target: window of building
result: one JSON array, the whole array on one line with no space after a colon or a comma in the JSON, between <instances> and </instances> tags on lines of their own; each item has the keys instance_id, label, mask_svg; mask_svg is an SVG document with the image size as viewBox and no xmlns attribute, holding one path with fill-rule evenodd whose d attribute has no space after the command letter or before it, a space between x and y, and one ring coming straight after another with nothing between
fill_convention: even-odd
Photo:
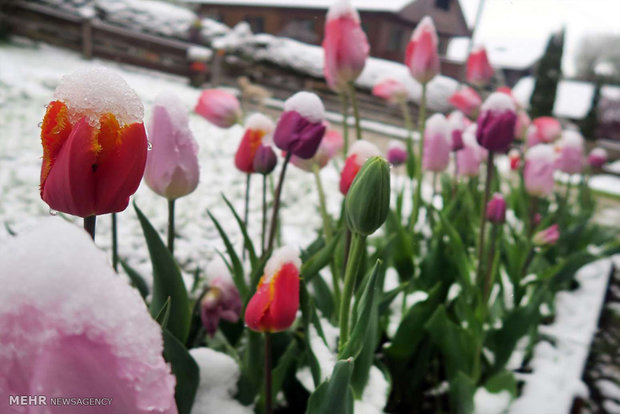
<instances>
[{"instance_id":1,"label":"window of building","mask_svg":"<svg viewBox=\"0 0 620 414\"><path fill-rule=\"evenodd\" d=\"M389 36L388 40L387 49L390 52L396 52L401 51L402 47L402 42L404 35L404 29L397 27L392 27Z\"/></svg>"},{"instance_id":2,"label":"window of building","mask_svg":"<svg viewBox=\"0 0 620 414\"><path fill-rule=\"evenodd\" d=\"M316 22L312 19L293 19L287 23L279 33L279 36L288 37L308 43L316 43L320 38L316 31Z\"/></svg>"},{"instance_id":3,"label":"window of building","mask_svg":"<svg viewBox=\"0 0 620 414\"><path fill-rule=\"evenodd\" d=\"M450 6L451 0L435 0L435 7L439 9L446 10L446 11L450 9Z\"/></svg>"},{"instance_id":4,"label":"window of building","mask_svg":"<svg viewBox=\"0 0 620 414\"><path fill-rule=\"evenodd\" d=\"M245 20L247 21L250 26L253 33L263 33L264 31L264 17L260 16L246 16Z\"/></svg>"}]
</instances>

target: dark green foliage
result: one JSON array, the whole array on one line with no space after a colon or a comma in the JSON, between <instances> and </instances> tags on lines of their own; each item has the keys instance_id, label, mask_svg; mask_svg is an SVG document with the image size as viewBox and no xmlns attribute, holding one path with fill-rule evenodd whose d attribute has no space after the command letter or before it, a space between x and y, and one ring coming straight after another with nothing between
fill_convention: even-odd
<instances>
[{"instance_id":1,"label":"dark green foliage","mask_svg":"<svg viewBox=\"0 0 620 414\"><path fill-rule=\"evenodd\" d=\"M536 80L534 90L531 97L530 104L530 114L532 118L543 116L552 116L558 83L562 76L561 67L564 43L564 30L554 34L550 37L544 54L538 64L536 71Z\"/></svg>"}]
</instances>

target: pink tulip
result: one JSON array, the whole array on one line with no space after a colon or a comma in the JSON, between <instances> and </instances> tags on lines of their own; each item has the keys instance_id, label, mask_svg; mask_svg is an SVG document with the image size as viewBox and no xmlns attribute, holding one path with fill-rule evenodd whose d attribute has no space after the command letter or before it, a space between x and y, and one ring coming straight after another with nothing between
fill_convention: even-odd
<instances>
[{"instance_id":1,"label":"pink tulip","mask_svg":"<svg viewBox=\"0 0 620 414\"><path fill-rule=\"evenodd\" d=\"M406 101L408 97L408 93L405 85L401 82L395 79L387 78L375 84L372 90L372 94L387 101L388 103L393 104L401 103Z\"/></svg>"},{"instance_id":2,"label":"pink tulip","mask_svg":"<svg viewBox=\"0 0 620 414\"><path fill-rule=\"evenodd\" d=\"M514 102L506 94L499 92L494 92L489 96L481 107L481 113L477 120L478 125L476 136L479 144L483 147L490 151L503 153L507 151L514 139L515 127L517 119Z\"/></svg>"},{"instance_id":3,"label":"pink tulip","mask_svg":"<svg viewBox=\"0 0 620 414\"><path fill-rule=\"evenodd\" d=\"M425 84L434 78L440 72L440 65L438 51L438 39L435 27L431 17L425 16L420 22L413 32L411 39L406 49L405 60L405 64L409 69L413 77L419 82Z\"/></svg>"},{"instance_id":4,"label":"pink tulip","mask_svg":"<svg viewBox=\"0 0 620 414\"><path fill-rule=\"evenodd\" d=\"M540 143L550 143L561 137L562 129L560 122L556 119L552 117L539 117L532 121L533 128L528 131L528 139L527 141L529 148Z\"/></svg>"},{"instance_id":5,"label":"pink tulip","mask_svg":"<svg viewBox=\"0 0 620 414\"><path fill-rule=\"evenodd\" d=\"M324 74L328 84L333 90L342 91L347 90L347 84L356 80L364 68L370 49L366 35L361 26L358 13L350 4L348 0L337 0L330 8L327 15L323 45L325 59Z\"/></svg>"},{"instance_id":6,"label":"pink tulip","mask_svg":"<svg viewBox=\"0 0 620 414\"><path fill-rule=\"evenodd\" d=\"M149 127L149 138L152 145L152 150L148 152L144 179L148 186L156 193L170 200L185 196L194 191L199 181L198 146L189 127L189 123L186 111L183 105L176 95L172 93L162 93L156 98L153 113Z\"/></svg>"},{"instance_id":7,"label":"pink tulip","mask_svg":"<svg viewBox=\"0 0 620 414\"><path fill-rule=\"evenodd\" d=\"M106 254L95 246L87 233L77 227L57 218L48 218L6 242L0 250L0 267L12 270L0 272L0 396L4 413L90 413L177 414L174 396L175 379L162 355L163 344L161 327L152 319L140 295L111 269ZM50 403L50 398L107 398L109 405L91 406L55 406ZM47 407L29 407L9 406L9 396L38 395L47 397Z\"/></svg>"},{"instance_id":8,"label":"pink tulip","mask_svg":"<svg viewBox=\"0 0 620 414\"><path fill-rule=\"evenodd\" d=\"M398 166L404 164L408 157L408 153L405 145L402 141L392 140L389 144L386 156L388 162L394 166Z\"/></svg>"},{"instance_id":9,"label":"pink tulip","mask_svg":"<svg viewBox=\"0 0 620 414\"><path fill-rule=\"evenodd\" d=\"M440 114L435 114L426 121L426 128L424 132L424 144L423 161L422 165L425 170L436 172L442 172L447 168L449 161L449 157L452 147L452 138L449 124L446 118Z\"/></svg>"},{"instance_id":10,"label":"pink tulip","mask_svg":"<svg viewBox=\"0 0 620 414\"><path fill-rule=\"evenodd\" d=\"M450 113L447 118L450 126L451 132L452 145L451 150L453 151L457 151L463 148L463 144L462 135L465 130L468 126L472 124L470 120L465 117L463 113L457 110Z\"/></svg>"},{"instance_id":11,"label":"pink tulip","mask_svg":"<svg viewBox=\"0 0 620 414\"><path fill-rule=\"evenodd\" d=\"M486 219L493 223L499 224L505 222L506 206L506 202L503 196L499 193L495 193L491 199L488 203L486 209Z\"/></svg>"},{"instance_id":12,"label":"pink tulip","mask_svg":"<svg viewBox=\"0 0 620 414\"><path fill-rule=\"evenodd\" d=\"M203 91L195 107L195 112L205 118L213 124L221 128L230 128L241 119L241 108L238 99L233 95L222 90L213 89Z\"/></svg>"},{"instance_id":13,"label":"pink tulip","mask_svg":"<svg viewBox=\"0 0 620 414\"><path fill-rule=\"evenodd\" d=\"M528 149L525 155L524 176L525 187L527 192L531 195L542 197L546 197L552 193L554 186L554 172L555 154L553 148L547 144L540 144Z\"/></svg>"},{"instance_id":14,"label":"pink tulip","mask_svg":"<svg viewBox=\"0 0 620 414\"><path fill-rule=\"evenodd\" d=\"M453 93L449 98L449 103L469 117L476 118L478 114L482 101L479 95L473 88L469 87L463 87L463 88Z\"/></svg>"},{"instance_id":15,"label":"pink tulip","mask_svg":"<svg viewBox=\"0 0 620 414\"><path fill-rule=\"evenodd\" d=\"M517 170L519 167L521 163L521 154L519 150L515 148L514 148L509 151L508 156L511 170Z\"/></svg>"},{"instance_id":16,"label":"pink tulip","mask_svg":"<svg viewBox=\"0 0 620 414\"><path fill-rule=\"evenodd\" d=\"M346 195L355 177L365 162L370 158L374 156L381 156L380 150L373 144L364 140L358 140L350 147L347 159L345 160L345 164L341 172L340 185L340 190L343 195Z\"/></svg>"},{"instance_id":17,"label":"pink tulip","mask_svg":"<svg viewBox=\"0 0 620 414\"><path fill-rule=\"evenodd\" d=\"M468 83L479 86L484 85L490 81L494 75L494 71L489 62L485 48L483 46L476 48L470 53L466 63L466 78Z\"/></svg>"},{"instance_id":18,"label":"pink tulip","mask_svg":"<svg viewBox=\"0 0 620 414\"><path fill-rule=\"evenodd\" d=\"M328 129L325 134L314 156L309 159L304 159L297 156L292 156L290 160L292 164L301 169L308 172L312 172L315 164L320 169L326 166L329 161L342 149L344 143L342 135L337 131L332 129ZM325 125L328 125L326 121Z\"/></svg>"},{"instance_id":19,"label":"pink tulip","mask_svg":"<svg viewBox=\"0 0 620 414\"><path fill-rule=\"evenodd\" d=\"M555 143L555 149L557 154L556 163L556 168L568 174L574 174L581 173L585 164L584 153L584 140L580 133L568 130L563 132L561 138Z\"/></svg>"},{"instance_id":20,"label":"pink tulip","mask_svg":"<svg viewBox=\"0 0 620 414\"><path fill-rule=\"evenodd\" d=\"M242 309L242 304L239 292L234 284L228 269L222 264L222 266L212 266L210 270L214 273L210 281L206 292L202 297L200 304L200 308L201 320L206 331L212 338L215 334L221 318L232 323L238 322Z\"/></svg>"},{"instance_id":21,"label":"pink tulip","mask_svg":"<svg viewBox=\"0 0 620 414\"><path fill-rule=\"evenodd\" d=\"M474 124L467 128L463 134L463 148L456 153L457 172L459 176L468 177L478 176L482 159L484 155L482 146L481 148L476 140L475 133L476 125Z\"/></svg>"},{"instance_id":22,"label":"pink tulip","mask_svg":"<svg viewBox=\"0 0 620 414\"><path fill-rule=\"evenodd\" d=\"M593 149L590 153L588 157L588 162L591 168L600 168L607 162L608 156L607 151L602 148L598 147Z\"/></svg>"},{"instance_id":23,"label":"pink tulip","mask_svg":"<svg viewBox=\"0 0 620 414\"><path fill-rule=\"evenodd\" d=\"M555 224L547 228L538 232L534 235L532 239L535 245L540 246L548 246L556 244L560 236L558 224Z\"/></svg>"}]
</instances>

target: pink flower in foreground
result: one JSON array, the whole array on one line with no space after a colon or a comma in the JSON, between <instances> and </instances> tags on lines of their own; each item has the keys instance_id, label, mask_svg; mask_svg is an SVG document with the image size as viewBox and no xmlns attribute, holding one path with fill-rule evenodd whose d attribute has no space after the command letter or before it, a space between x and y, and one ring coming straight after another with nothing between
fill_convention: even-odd
<instances>
[{"instance_id":1,"label":"pink flower in foreground","mask_svg":"<svg viewBox=\"0 0 620 414\"><path fill-rule=\"evenodd\" d=\"M291 156L291 163L300 169L311 172L315 164L321 169L326 166L329 161L341 150L344 144L343 138L339 131L328 129L325 134L314 156L309 159L305 159L295 156Z\"/></svg>"},{"instance_id":2,"label":"pink flower in foreground","mask_svg":"<svg viewBox=\"0 0 620 414\"><path fill-rule=\"evenodd\" d=\"M556 244L560 236L558 224L555 224L547 228L536 233L533 237L533 241L535 245L540 246L548 246Z\"/></svg>"},{"instance_id":3,"label":"pink flower in foreground","mask_svg":"<svg viewBox=\"0 0 620 414\"><path fill-rule=\"evenodd\" d=\"M148 153L144 178L148 186L156 193L170 200L185 196L194 191L199 181L198 146L189 127L189 122L185 109L177 96L171 93L162 93L156 99L148 135L153 147Z\"/></svg>"},{"instance_id":4,"label":"pink flower in foreground","mask_svg":"<svg viewBox=\"0 0 620 414\"><path fill-rule=\"evenodd\" d=\"M329 86L334 90L343 91L347 89L347 84L356 80L364 68L370 49L366 35L361 26L358 13L350 4L348 0L339 0L334 2L328 11L323 45L325 59L324 74Z\"/></svg>"},{"instance_id":5,"label":"pink flower in foreground","mask_svg":"<svg viewBox=\"0 0 620 414\"><path fill-rule=\"evenodd\" d=\"M453 93L449 98L449 103L462 112L468 116L475 119L477 117L482 101L480 97L476 91L470 87L463 87L463 88Z\"/></svg>"},{"instance_id":6,"label":"pink flower in foreground","mask_svg":"<svg viewBox=\"0 0 620 414\"><path fill-rule=\"evenodd\" d=\"M517 120L514 102L510 97L503 93L499 92L493 92L486 100L481 108L481 113L477 121L478 127L476 133L477 140L480 145L490 151L497 152L506 152L509 148L515 137L515 125Z\"/></svg>"},{"instance_id":7,"label":"pink flower in foreground","mask_svg":"<svg viewBox=\"0 0 620 414\"><path fill-rule=\"evenodd\" d=\"M213 337L219 324L220 318L233 323L238 321L242 310L242 304L239 292L234 284L229 271L222 263L217 262L217 266L212 266L208 271L213 274L206 292L201 299L200 308L201 320L208 334Z\"/></svg>"},{"instance_id":8,"label":"pink flower in foreground","mask_svg":"<svg viewBox=\"0 0 620 414\"><path fill-rule=\"evenodd\" d=\"M554 186L554 173L555 153L552 147L548 144L539 144L529 149L528 149L525 155L524 176L524 180L526 191L531 195L542 197L548 196L552 193Z\"/></svg>"},{"instance_id":9,"label":"pink flower in foreground","mask_svg":"<svg viewBox=\"0 0 620 414\"><path fill-rule=\"evenodd\" d=\"M408 93L405 85L401 82L392 78L388 78L378 82L374 85L372 90L372 94L387 101L388 103L393 104L404 102L408 99Z\"/></svg>"},{"instance_id":10,"label":"pink flower in foreground","mask_svg":"<svg viewBox=\"0 0 620 414\"><path fill-rule=\"evenodd\" d=\"M481 163L484 157L484 150L478 143L475 136L476 125L474 124L466 129L463 135L463 148L456 153L457 172L459 176L470 177L478 176Z\"/></svg>"},{"instance_id":11,"label":"pink flower in foreground","mask_svg":"<svg viewBox=\"0 0 620 414\"><path fill-rule=\"evenodd\" d=\"M509 151L508 156L511 170L517 170L519 167L521 163L521 155L519 150L515 148L514 148Z\"/></svg>"},{"instance_id":12,"label":"pink flower in foreground","mask_svg":"<svg viewBox=\"0 0 620 414\"><path fill-rule=\"evenodd\" d=\"M529 148L540 143L551 143L560 137L562 133L562 128L560 122L556 119L552 117L537 117L532 122L533 129L532 127L528 132L527 143Z\"/></svg>"},{"instance_id":13,"label":"pink flower in foreground","mask_svg":"<svg viewBox=\"0 0 620 414\"><path fill-rule=\"evenodd\" d=\"M495 193L491 199L488 203L486 209L486 219L491 222L497 224L505 222L506 206L506 202L503 196L499 193Z\"/></svg>"},{"instance_id":14,"label":"pink flower in foreground","mask_svg":"<svg viewBox=\"0 0 620 414\"><path fill-rule=\"evenodd\" d=\"M241 119L241 108L238 99L232 94L222 90L214 89L208 89L203 91L195 107L195 112L203 117L213 124L221 128L230 128Z\"/></svg>"},{"instance_id":15,"label":"pink flower in foreground","mask_svg":"<svg viewBox=\"0 0 620 414\"><path fill-rule=\"evenodd\" d=\"M588 157L588 162L591 167L596 168L600 168L607 162L608 156L607 151L602 148L598 147L593 149L590 153Z\"/></svg>"},{"instance_id":16,"label":"pink flower in foreground","mask_svg":"<svg viewBox=\"0 0 620 414\"><path fill-rule=\"evenodd\" d=\"M563 132L561 138L555 143L556 156L556 168L565 173L570 174L576 174L582 172L585 163L584 150L584 140L580 133L568 130Z\"/></svg>"},{"instance_id":17,"label":"pink flower in foreground","mask_svg":"<svg viewBox=\"0 0 620 414\"><path fill-rule=\"evenodd\" d=\"M424 135L424 148L422 165L425 170L436 172L444 171L448 167L450 153L452 149L452 138L449 124L446 118L440 114L435 114L427 120Z\"/></svg>"},{"instance_id":18,"label":"pink flower in foreground","mask_svg":"<svg viewBox=\"0 0 620 414\"><path fill-rule=\"evenodd\" d=\"M389 144L387 152L386 157L389 163L394 166L398 166L404 164L408 157L408 153L405 144L401 141L391 140Z\"/></svg>"},{"instance_id":19,"label":"pink flower in foreground","mask_svg":"<svg viewBox=\"0 0 620 414\"><path fill-rule=\"evenodd\" d=\"M33 231L23 233L7 242L0 251L0 267L12 270L0 274L0 399L6 406L4 413L40 412L34 408L8 407L9 395L43 395L47 397L111 398L111 406L80 407L46 406L44 412L53 414L86 412L90 413L177 414L174 396L175 379L162 355L163 347L161 328L150 316L140 295L110 268L106 254L94 245L85 231L58 218L48 218L40 221Z\"/></svg>"},{"instance_id":20,"label":"pink flower in foreground","mask_svg":"<svg viewBox=\"0 0 620 414\"><path fill-rule=\"evenodd\" d=\"M438 39L435 27L431 17L425 16L420 22L413 32L411 39L406 48L405 63L413 77L420 83L427 83L435 77L440 72L440 64L438 52Z\"/></svg>"},{"instance_id":21,"label":"pink flower in foreground","mask_svg":"<svg viewBox=\"0 0 620 414\"><path fill-rule=\"evenodd\" d=\"M466 78L468 83L475 85L481 86L489 82L492 78L494 74L494 71L489 62L486 50L483 46L473 49L469 56L466 63Z\"/></svg>"},{"instance_id":22,"label":"pink flower in foreground","mask_svg":"<svg viewBox=\"0 0 620 414\"><path fill-rule=\"evenodd\" d=\"M343 195L346 195L355 177L361 168L368 159L374 156L381 156L380 150L373 144L364 140L358 140L350 147L347 159L345 160L345 164L341 172L340 185L340 190Z\"/></svg>"}]
</instances>

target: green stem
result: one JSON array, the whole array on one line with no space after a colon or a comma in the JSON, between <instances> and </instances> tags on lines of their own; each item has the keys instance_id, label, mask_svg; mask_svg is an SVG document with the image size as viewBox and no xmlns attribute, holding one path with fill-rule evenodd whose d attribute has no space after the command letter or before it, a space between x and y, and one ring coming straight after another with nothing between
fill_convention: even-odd
<instances>
[{"instance_id":1,"label":"green stem","mask_svg":"<svg viewBox=\"0 0 620 414\"><path fill-rule=\"evenodd\" d=\"M346 92L340 94L341 102L341 109L343 120L342 124L343 132L344 145L343 150L343 158L346 159L348 151L349 145L348 111L349 107L348 102L348 98Z\"/></svg>"},{"instance_id":2,"label":"green stem","mask_svg":"<svg viewBox=\"0 0 620 414\"><path fill-rule=\"evenodd\" d=\"M408 155L406 165L407 174L411 180L415 174L416 159L415 161L415 154L413 150L413 126L411 117L408 105L405 99L404 99L399 102L407 131L407 135L406 146Z\"/></svg>"},{"instance_id":3,"label":"green stem","mask_svg":"<svg viewBox=\"0 0 620 414\"><path fill-rule=\"evenodd\" d=\"M175 228L175 199L171 200L168 200L168 248L171 254L174 255L174 250Z\"/></svg>"},{"instance_id":4,"label":"green stem","mask_svg":"<svg viewBox=\"0 0 620 414\"><path fill-rule=\"evenodd\" d=\"M478 257L477 282L480 283L482 275L482 258L484 249L486 217L486 210L489 199L491 184L493 173L493 150L488 152L487 170L484 195L483 196L483 202L481 207L480 228L478 247Z\"/></svg>"},{"instance_id":5,"label":"green stem","mask_svg":"<svg viewBox=\"0 0 620 414\"><path fill-rule=\"evenodd\" d=\"M262 255L264 255L265 251L266 222L267 210L267 199L266 195L267 183L267 175L263 175L262 198L262 220L261 243Z\"/></svg>"},{"instance_id":6,"label":"green stem","mask_svg":"<svg viewBox=\"0 0 620 414\"><path fill-rule=\"evenodd\" d=\"M111 213L112 225L111 223L112 230L112 259L113 269L118 273L118 246L117 223L117 217L116 213Z\"/></svg>"},{"instance_id":7,"label":"green stem","mask_svg":"<svg viewBox=\"0 0 620 414\"><path fill-rule=\"evenodd\" d=\"M318 164L314 163L312 169L315 179L319 196L319 205L323 223L323 228L326 241L328 244L332 238L332 233L329 216L327 212L325 195L324 192L320 176L320 172Z\"/></svg>"},{"instance_id":8,"label":"green stem","mask_svg":"<svg viewBox=\"0 0 620 414\"><path fill-rule=\"evenodd\" d=\"M91 216L85 217L83 220L83 226L85 230L86 230L91 237L93 241L95 240L96 218L95 214Z\"/></svg>"},{"instance_id":9,"label":"green stem","mask_svg":"<svg viewBox=\"0 0 620 414\"><path fill-rule=\"evenodd\" d=\"M272 399L272 376L271 345L271 335L269 332L265 332L264 335L265 358L264 359L265 383L265 414L273 414Z\"/></svg>"},{"instance_id":10,"label":"green stem","mask_svg":"<svg viewBox=\"0 0 620 414\"><path fill-rule=\"evenodd\" d=\"M267 251L269 251L272 249L275 238L276 233L276 229L278 225L278 212L280 204L280 200L283 183L285 176L286 169L292 155L290 151L286 155L282 168L278 184L274 198L274 203L273 207L270 231L269 235Z\"/></svg>"},{"instance_id":11,"label":"green stem","mask_svg":"<svg viewBox=\"0 0 620 414\"><path fill-rule=\"evenodd\" d=\"M246 228L246 232L248 228L249 202L250 194L251 174L249 173L247 174L246 175L246 185L244 203L245 203L244 216L244 224ZM242 256L242 260L245 260L246 254L246 247L244 242L244 246Z\"/></svg>"},{"instance_id":12,"label":"green stem","mask_svg":"<svg viewBox=\"0 0 620 414\"><path fill-rule=\"evenodd\" d=\"M491 236L488 256L486 274L483 293L485 307L488 301L490 292L494 277L493 276L493 264L495 253L497 234L499 227L497 224L492 224Z\"/></svg>"},{"instance_id":13,"label":"green stem","mask_svg":"<svg viewBox=\"0 0 620 414\"><path fill-rule=\"evenodd\" d=\"M422 173L422 164L424 148L424 135L426 116L426 98L427 86L425 82L422 86L422 92L418 124L419 128L419 147L418 156L416 164L416 179L417 185L413 205L413 214L410 223L410 231L413 231L415 225L418 219L421 201L421 194L423 174Z\"/></svg>"},{"instance_id":14,"label":"green stem","mask_svg":"<svg viewBox=\"0 0 620 414\"><path fill-rule=\"evenodd\" d=\"M361 140L362 136L360 124L360 119L357 99L356 95L356 91L353 83L351 82L347 85L349 85L349 89L350 95L355 121L356 136L357 140Z\"/></svg>"},{"instance_id":15,"label":"green stem","mask_svg":"<svg viewBox=\"0 0 620 414\"><path fill-rule=\"evenodd\" d=\"M349 338L349 325L350 307L353 294L353 290L361 264L363 255L365 236L355 233L353 233L345 275L344 287L341 304L340 303L339 322L340 326L339 351L343 350Z\"/></svg>"}]
</instances>

